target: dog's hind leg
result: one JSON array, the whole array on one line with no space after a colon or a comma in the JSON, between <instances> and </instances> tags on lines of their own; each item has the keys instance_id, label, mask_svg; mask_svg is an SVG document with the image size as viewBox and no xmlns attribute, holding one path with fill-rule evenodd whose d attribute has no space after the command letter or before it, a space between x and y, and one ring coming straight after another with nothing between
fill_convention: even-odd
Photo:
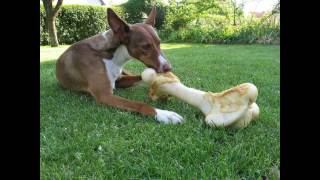
<instances>
[{"instance_id":1,"label":"dog's hind leg","mask_svg":"<svg viewBox=\"0 0 320 180\"><path fill-rule=\"evenodd\" d=\"M125 69L123 69L121 74L124 75L128 75L133 76L135 74L133 74L129 71Z\"/></svg>"}]
</instances>

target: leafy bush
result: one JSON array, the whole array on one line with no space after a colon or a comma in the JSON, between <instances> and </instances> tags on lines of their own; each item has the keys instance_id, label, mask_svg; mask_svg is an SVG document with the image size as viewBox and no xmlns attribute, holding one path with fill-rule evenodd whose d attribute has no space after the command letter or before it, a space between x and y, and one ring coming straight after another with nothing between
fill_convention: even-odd
<instances>
[{"instance_id":1,"label":"leafy bush","mask_svg":"<svg viewBox=\"0 0 320 180\"><path fill-rule=\"evenodd\" d=\"M148 16L153 6L156 6L157 12L155 28L159 29L161 28L164 22L166 10L167 5L166 7L165 3L164 5L162 0L152 0L154 1L148 0L129 0L129 1L120 6L122 6L124 11L125 11L124 16L124 20L130 24L139 23L143 22L143 18Z\"/></svg>"},{"instance_id":2,"label":"leafy bush","mask_svg":"<svg viewBox=\"0 0 320 180\"><path fill-rule=\"evenodd\" d=\"M172 31L160 30L159 36L164 40L168 42L182 42L205 43L220 43L229 44L233 43L248 44L256 43L261 44L280 44L280 24L273 25L268 22L264 22L261 20L257 20L256 22L246 23L238 26L228 25L217 26L207 25L189 25L185 28L182 28L176 31Z\"/></svg>"},{"instance_id":3,"label":"leafy bush","mask_svg":"<svg viewBox=\"0 0 320 180\"><path fill-rule=\"evenodd\" d=\"M187 6L183 5L184 6L178 6L174 4L170 4L167 8L167 11L165 19L165 26L166 30L173 31L179 30L181 28L185 28L189 22L190 23L193 19L194 20L195 9L196 7L192 5Z\"/></svg>"},{"instance_id":4,"label":"leafy bush","mask_svg":"<svg viewBox=\"0 0 320 180\"><path fill-rule=\"evenodd\" d=\"M107 27L106 22L106 8L99 6L94 6L72 5L65 5L61 10L58 16L59 22L57 25L58 38L61 43L71 44L78 41L99 33L105 31Z\"/></svg>"},{"instance_id":5,"label":"leafy bush","mask_svg":"<svg viewBox=\"0 0 320 180\"><path fill-rule=\"evenodd\" d=\"M259 19L248 17L244 17L242 12L238 10L238 14L236 18L236 23L234 26L234 15L233 15L229 5L219 4L214 4L208 0L204 0L197 3L190 3L182 0L183 4L172 3L167 7L167 11L164 28L160 30L159 35L162 39L168 42L184 42L207 43L249 43L276 44L280 44L280 30L279 13L267 14L263 17ZM200 4L201 6L201 10L199 10Z\"/></svg>"},{"instance_id":6,"label":"leafy bush","mask_svg":"<svg viewBox=\"0 0 320 180\"><path fill-rule=\"evenodd\" d=\"M165 18L167 7L165 4L163 4L161 0L159 1L157 1L153 3L147 3L144 10L144 13L148 16L151 11L152 7L155 6L156 8L157 13L156 20L155 28L157 29L161 29L162 28L164 24Z\"/></svg>"},{"instance_id":7,"label":"leafy bush","mask_svg":"<svg viewBox=\"0 0 320 180\"><path fill-rule=\"evenodd\" d=\"M250 43L269 44L279 44L280 42L280 24L279 19L276 15L268 14L266 15L260 19L254 19L250 21L245 22L241 25L239 27L235 33L234 34L233 41L243 43L247 43L252 44Z\"/></svg>"},{"instance_id":8,"label":"leafy bush","mask_svg":"<svg viewBox=\"0 0 320 180\"><path fill-rule=\"evenodd\" d=\"M130 0L121 6L123 7L126 13L124 17L125 21L131 24L135 23L140 22L142 21L143 11L146 5L145 0Z\"/></svg>"},{"instance_id":9,"label":"leafy bush","mask_svg":"<svg viewBox=\"0 0 320 180\"><path fill-rule=\"evenodd\" d=\"M47 26L45 20L45 11L43 6L40 6L40 44L43 45L47 45L49 42L49 36L47 30Z\"/></svg>"},{"instance_id":10,"label":"leafy bush","mask_svg":"<svg viewBox=\"0 0 320 180\"><path fill-rule=\"evenodd\" d=\"M267 14L264 18L258 19L249 20L249 18L244 18L240 24L235 26L229 21L225 17L217 16L212 16L209 18L199 18L190 22L186 23L182 26L175 26L176 24L172 23L170 24L166 22L165 28L160 30L159 36L164 40L168 42L182 42L205 43L238 43L242 44L244 43L249 44L253 43L266 44L280 44L280 22L276 20L269 20L272 19L277 19Z\"/></svg>"}]
</instances>

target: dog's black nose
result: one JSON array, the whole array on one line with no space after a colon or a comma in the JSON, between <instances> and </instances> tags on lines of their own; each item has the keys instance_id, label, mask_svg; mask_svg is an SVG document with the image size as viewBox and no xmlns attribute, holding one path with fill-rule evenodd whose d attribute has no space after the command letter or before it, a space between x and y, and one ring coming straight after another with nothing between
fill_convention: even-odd
<instances>
[{"instance_id":1,"label":"dog's black nose","mask_svg":"<svg viewBox=\"0 0 320 180\"><path fill-rule=\"evenodd\" d=\"M165 64L163 67L163 72L166 72L171 71L171 65L169 64Z\"/></svg>"}]
</instances>

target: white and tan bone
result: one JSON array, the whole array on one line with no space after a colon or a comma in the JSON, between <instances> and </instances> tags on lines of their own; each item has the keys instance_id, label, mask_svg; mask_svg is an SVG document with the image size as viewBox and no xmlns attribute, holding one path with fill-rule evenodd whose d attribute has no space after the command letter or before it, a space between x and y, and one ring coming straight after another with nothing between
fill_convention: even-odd
<instances>
[{"instance_id":1,"label":"white and tan bone","mask_svg":"<svg viewBox=\"0 0 320 180\"><path fill-rule=\"evenodd\" d=\"M205 120L208 125L216 127L223 127L242 128L247 126L251 121L256 119L259 115L259 107L255 102L258 95L258 91L255 85L248 83L242 84L219 93L206 92L187 87L180 82L179 78L170 72L166 73L156 73L152 68L147 68L142 73L142 80L150 85L149 95L153 101L159 98L165 98L170 95L182 100L189 104L199 108L206 116Z\"/></svg>"}]
</instances>

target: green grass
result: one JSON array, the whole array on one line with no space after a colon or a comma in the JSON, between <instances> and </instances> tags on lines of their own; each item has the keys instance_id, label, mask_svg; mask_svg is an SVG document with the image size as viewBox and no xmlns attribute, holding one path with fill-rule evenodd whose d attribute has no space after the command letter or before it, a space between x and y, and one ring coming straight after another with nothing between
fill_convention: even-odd
<instances>
[{"instance_id":1,"label":"green grass","mask_svg":"<svg viewBox=\"0 0 320 180\"><path fill-rule=\"evenodd\" d=\"M93 98L84 93L80 93L62 89L55 78L55 61L67 46L56 48L40 47L41 63L40 93L41 143L40 153L41 179L201 179L208 179L212 178L223 179L260 179L264 176L271 178L275 175L274 168L280 167L280 59L279 46L247 45L211 45L189 44L164 44L163 48L166 55L171 61L175 73L185 85L207 91L217 92L245 82L252 82L258 87L259 91L257 102L261 111L260 118L243 130L213 129L204 124L204 117L200 111L185 103L173 98L166 103L158 102L152 102L147 96L148 87L143 84L124 90L116 90L115 94L126 98L145 102L159 108L176 111L186 119L185 123L178 125L168 125L157 123L153 118L96 104ZM136 73L142 72L144 66L137 61L132 61L125 66L129 70Z\"/></svg>"}]
</instances>

